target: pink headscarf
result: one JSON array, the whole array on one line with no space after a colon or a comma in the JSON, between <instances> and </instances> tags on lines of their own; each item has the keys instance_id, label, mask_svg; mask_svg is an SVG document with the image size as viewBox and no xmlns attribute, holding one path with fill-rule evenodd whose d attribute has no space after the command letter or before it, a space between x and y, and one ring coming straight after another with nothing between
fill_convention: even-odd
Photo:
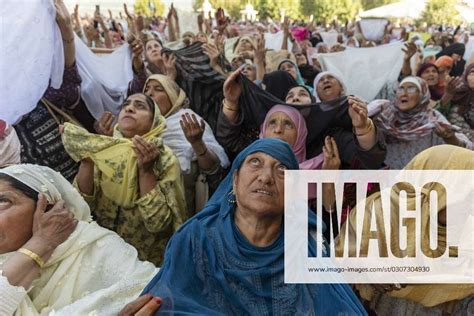
<instances>
[{"instance_id":1,"label":"pink headscarf","mask_svg":"<svg viewBox=\"0 0 474 316\"><path fill-rule=\"evenodd\" d=\"M285 114L292 120L295 125L297 130L297 134L296 141L292 148L297 159L300 165L300 169L310 170L317 169L321 169L322 163L324 159L323 153L311 159L306 160L306 146L307 130L306 123L301 113L297 110L295 108L283 105L274 105L267 114L264 121L261 126L260 131L260 138L264 138L268 121L272 114L277 112L281 112Z\"/></svg>"}]
</instances>

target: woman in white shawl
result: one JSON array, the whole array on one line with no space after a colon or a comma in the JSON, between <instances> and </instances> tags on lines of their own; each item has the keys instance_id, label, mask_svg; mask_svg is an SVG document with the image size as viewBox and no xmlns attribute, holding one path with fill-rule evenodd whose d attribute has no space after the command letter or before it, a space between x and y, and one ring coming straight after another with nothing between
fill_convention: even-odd
<instances>
[{"instance_id":1,"label":"woman in white shawl","mask_svg":"<svg viewBox=\"0 0 474 316\"><path fill-rule=\"evenodd\" d=\"M103 228L92 222L88 205L74 188L63 176L47 167L32 165L14 165L0 170L0 315L46 315L54 313L56 315L116 315L127 302L136 298L156 272L155 266L148 262L142 262L137 259L137 251L112 231Z\"/></svg>"},{"instance_id":2,"label":"woman in white shawl","mask_svg":"<svg viewBox=\"0 0 474 316\"><path fill-rule=\"evenodd\" d=\"M144 93L152 98L158 106L162 115L166 118L167 127L162 136L164 144L171 148L174 154L178 157L184 179L187 205L190 217L202 209L207 201L208 194L206 180L211 189L215 189L220 182L223 168L228 167L230 163L224 149L217 141L209 125L200 116L190 109L188 109L189 101L185 93L174 81L163 75L150 75L145 84Z\"/></svg>"}]
</instances>

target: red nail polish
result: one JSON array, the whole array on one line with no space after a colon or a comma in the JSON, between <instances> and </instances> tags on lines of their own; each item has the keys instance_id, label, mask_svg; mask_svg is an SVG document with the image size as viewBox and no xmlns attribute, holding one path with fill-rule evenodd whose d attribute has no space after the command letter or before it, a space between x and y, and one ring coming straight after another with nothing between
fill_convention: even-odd
<instances>
[{"instance_id":1,"label":"red nail polish","mask_svg":"<svg viewBox=\"0 0 474 316\"><path fill-rule=\"evenodd\" d=\"M154 299L157 303L161 305L162 303L162 299L159 297L155 297Z\"/></svg>"}]
</instances>

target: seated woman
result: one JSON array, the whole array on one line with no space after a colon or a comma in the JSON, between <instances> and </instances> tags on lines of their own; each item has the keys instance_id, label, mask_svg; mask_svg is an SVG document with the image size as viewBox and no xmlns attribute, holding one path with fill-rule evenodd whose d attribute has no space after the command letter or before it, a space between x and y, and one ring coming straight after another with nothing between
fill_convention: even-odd
<instances>
[{"instance_id":1,"label":"seated woman","mask_svg":"<svg viewBox=\"0 0 474 316\"><path fill-rule=\"evenodd\" d=\"M190 109L187 109L189 101L184 92L175 82L162 75L152 75L147 79L144 89L144 93L153 99L158 106L160 112L166 119L166 129L161 136L165 145L169 146L173 152L178 158L184 179L185 193L189 218L204 207L207 200L196 196L196 186L198 182L202 183L207 180L212 192L216 189L222 177L222 171L229 166L230 162L223 148L216 140L210 127L200 116Z\"/></svg>"},{"instance_id":2,"label":"seated woman","mask_svg":"<svg viewBox=\"0 0 474 316\"><path fill-rule=\"evenodd\" d=\"M359 283L356 287L364 300L370 301L370 307L379 315L469 315L472 310L472 301L474 293L474 284L409 284L403 287L388 284L373 286ZM470 150L448 145L442 145L427 149L420 153L403 168L407 170L472 170L474 166L474 153ZM377 192L368 197L367 203L375 206L376 221L383 221L383 212L379 212L381 193ZM341 232L346 232L350 235L356 234L356 222L357 212L351 212L350 217L341 229ZM430 208L430 198L424 192L429 192L436 186L436 182L429 182L433 185L425 191L421 189L421 208ZM430 240L420 236L418 231L416 238L405 237L409 241L404 251L411 253L416 246L414 240ZM390 229L390 239L392 243L403 238L399 229ZM439 229L438 241L446 246L446 229ZM341 235L340 239L336 240L336 249L343 249L346 236ZM430 211L425 211L420 219L423 223L429 223ZM438 212L439 226L444 225L443 218L447 217L442 215L441 206ZM407 195L407 205L416 205L414 199ZM441 247L433 251L433 258L440 256L439 251ZM402 183L397 186L397 190L405 190ZM430 229L422 230L423 234L430 234ZM391 223L399 223L392 218ZM366 201L361 201L362 205L366 205ZM384 244L384 251L388 251ZM446 201L446 197L440 199ZM378 241L380 245L385 243ZM402 258L403 254L398 256Z\"/></svg>"},{"instance_id":3,"label":"seated woman","mask_svg":"<svg viewBox=\"0 0 474 316\"><path fill-rule=\"evenodd\" d=\"M143 94L135 94L127 98L119 114L113 137L91 134L83 129L70 124L65 124L63 135L64 146L73 159L81 162L79 172L75 180L77 187L91 207L99 224L116 232L129 243L137 248L140 260L148 260L159 266L168 240L186 218L186 206L179 162L170 149L163 142L161 137L166 127L165 118L160 114L160 110L151 98Z\"/></svg>"},{"instance_id":4,"label":"seated woman","mask_svg":"<svg viewBox=\"0 0 474 316\"><path fill-rule=\"evenodd\" d=\"M258 140L241 152L234 162L229 173L203 211L186 223L173 237L167 249L164 264L159 273L143 292L162 297L163 301L160 311L181 314L192 313L210 315L248 315L258 313L265 315L330 315L342 314L353 315L365 315L365 311L349 286L342 284L285 284L283 269L284 236L283 225L284 197L284 169L298 169L298 163L289 144L272 138ZM314 253L315 249L311 248L309 253Z\"/></svg>"},{"instance_id":5,"label":"seated woman","mask_svg":"<svg viewBox=\"0 0 474 316\"><path fill-rule=\"evenodd\" d=\"M372 101L369 105L369 115L373 117L374 123L378 127L385 137L387 145L387 154L385 162L390 168L397 169L401 169L414 157L422 151L433 146L445 143L463 147L472 148L472 144L464 134L457 133L455 127L451 125L443 115L436 110L429 108L430 93L426 81L418 77L406 77L400 84L395 102L391 102L387 100L378 100Z\"/></svg>"},{"instance_id":6,"label":"seated woman","mask_svg":"<svg viewBox=\"0 0 474 316\"><path fill-rule=\"evenodd\" d=\"M107 315L117 314L126 302L135 298L155 274L156 269L151 263L138 261L136 250L116 234L92 222L89 206L69 182L58 173L47 167L26 164L11 166L0 170L0 315L90 315L94 314Z\"/></svg>"}]
</instances>

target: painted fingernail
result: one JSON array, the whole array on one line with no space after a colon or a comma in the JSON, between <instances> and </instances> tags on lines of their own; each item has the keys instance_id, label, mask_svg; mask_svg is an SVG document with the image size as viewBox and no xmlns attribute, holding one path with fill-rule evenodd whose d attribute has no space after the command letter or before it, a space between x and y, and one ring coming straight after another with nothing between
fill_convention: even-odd
<instances>
[{"instance_id":1,"label":"painted fingernail","mask_svg":"<svg viewBox=\"0 0 474 316\"><path fill-rule=\"evenodd\" d=\"M162 299L159 297L154 297L154 299L156 302L157 303L161 305L162 303Z\"/></svg>"}]
</instances>

